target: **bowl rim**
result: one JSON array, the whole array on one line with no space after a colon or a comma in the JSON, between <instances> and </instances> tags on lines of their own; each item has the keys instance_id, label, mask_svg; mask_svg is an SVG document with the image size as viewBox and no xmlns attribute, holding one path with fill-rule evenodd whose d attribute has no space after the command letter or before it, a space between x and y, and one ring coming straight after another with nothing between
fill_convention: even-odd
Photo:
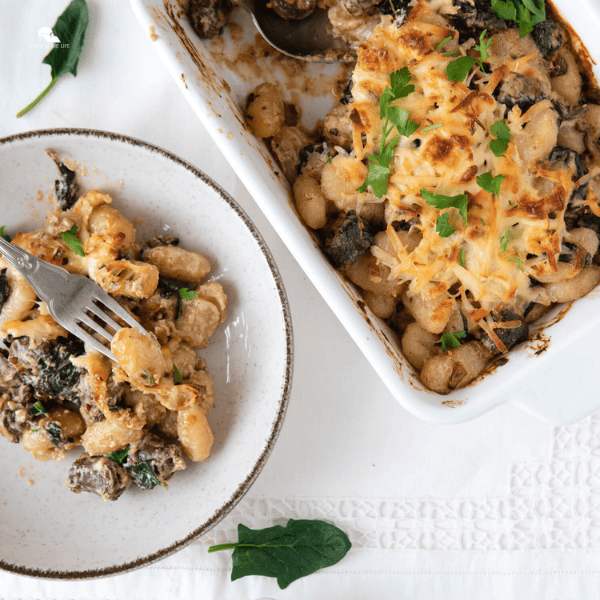
<instances>
[{"instance_id":1,"label":"bowl rim","mask_svg":"<svg viewBox=\"0 0 600 600\"><path fill-rule=\"evenodd\" d=\"M282 428L289 402L292 386L294 359L293 329L289 303L281 276L270 249L255 225L246 213L230 194L204 172L170 151L148 142L129 136L101 130L84 128L51 128L28 131L0 138L0 148L18 142L34 138L69 136L82 137L90 137L128 144L159 155L184 168L211 188L224 200L243 222L256 242L266 261L274 281L281 305L285 328L286 346L285 372L282 391L275 420L265 447L248 475L225 504L218 509L210 518L184 538L174 542L169 546L142 558L119 565L95 569L67 571L44 570L13 565L0 559L0 569L9 573L43 579L58 580L84 580L119 575L144 567L161 560L182 549L193 542L220 522L235 506L249 490L263 468L272 451Z\"/></svg>"}]
</instances>

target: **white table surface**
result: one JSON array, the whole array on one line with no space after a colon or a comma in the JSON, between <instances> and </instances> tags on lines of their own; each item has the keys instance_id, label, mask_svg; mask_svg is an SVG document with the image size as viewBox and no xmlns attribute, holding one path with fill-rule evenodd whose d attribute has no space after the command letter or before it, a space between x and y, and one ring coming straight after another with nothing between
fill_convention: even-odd
<instances>
[{"instance_id":1,"label":"white table surface","mask_svg":"<svg viewBox=\"0 0 600 600\"><path fill-rule=\"evenodd\" d=\"M67 74L32 112L19 120L14 116L50 82L49 67L40 63L47 52L37 34L41 27L53 25L66 0L31 0L26 3L0 0L0 137L34 129L68 127L93 128L125 134L159 145L197 166L223 186L249 214L265 238L282 273L292 312L296 352L294 383L287 418L273 454L249 493L225 520L200 541L160 563L126 575L92 582L38 581L0 572L0 599L44 598L81 600L107 598L181 599L338 598L347 600L377 598L561 598L597 598L600 593L600 415L566 428L553 427L506 405L472 422L452 427L433 426L415 419L397 404L277 236L211 140L156 55L149 38L123 0L88 0L91 21L77 79ZM234 538L237 522L263 527L291 518L327 518L349 533L354 547L341 563L279 590L273 580L255 577L229 582L230 557L223 553L207 555L207 545Z\"/></svg>"}]
</instances>

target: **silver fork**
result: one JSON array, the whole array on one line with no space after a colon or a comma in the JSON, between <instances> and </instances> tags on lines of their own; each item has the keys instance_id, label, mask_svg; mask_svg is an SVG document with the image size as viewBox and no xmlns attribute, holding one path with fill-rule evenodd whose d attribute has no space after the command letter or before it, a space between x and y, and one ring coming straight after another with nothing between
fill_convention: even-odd
<instances>
[{"instance_id":1,"label":"silver fork","mask_svg":"<svg viewBox=\"0 0 600 600\"><path fill-rule=\"evenodd\" d=\"M94 319L89 313L99 318L116 332L123 327L115 322L106 312L102 305L119 317L131 327L136 327L143 333L148 333L134 318L99 286L87 277L68 273L66 270L42 260L19 247L7 241L0 234L0 252L3 258L21 274L37 294L38 298L46 303L50 315L65 329L113 361L117 360L113 353L97 339L82 328L82 324L88 327L102 336L110 343L115 336Z\"/></svg>"}]
</instances>

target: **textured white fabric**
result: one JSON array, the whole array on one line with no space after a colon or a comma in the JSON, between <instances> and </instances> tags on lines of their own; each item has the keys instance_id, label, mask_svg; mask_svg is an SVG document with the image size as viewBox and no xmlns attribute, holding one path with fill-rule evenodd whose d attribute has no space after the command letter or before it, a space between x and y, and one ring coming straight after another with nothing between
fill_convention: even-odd
<instances>
[{"instance_id":1,"label":"textured white fabric","mask_svg":"<svg viewBox=\"0 0 600 600\"><path fill-rule=\"evenodd\" d=\"M140 29L128 5L121 0L90 1L91 25L78 77L65 76L32 112L18 121L14 116L49 83L49 67L40 63L47 50L36 48L39 28L52 25L67 0L16 2L0 0L0 137L32 129L59 127L87 127L124 133L164 147L204 170L236 198L259 227L278 261L289 296L294 324L296 363L293 391L287 418L273 455L252 489L227 518L199 542L160 563L126 575L93 582L43 582L0 572L1 600L94 600L118 598L160 600L354 599L387 598L411 599L456 598L461 600L554 598L579 600L599 597L600 579L600 417L594 416L568 428L554 428L507 406L465 425L443 428L417 421L396 403L305 276L216 149L158 59L147 33ZM254 576L231 583L229 553L207 554L207 545L234 539L237 523L260 528L292 518L324 518L348 531L354 546L343 562L280 590L274 581ZM1 465L1 477L17 476L18 465ZM176 493L176 482L168 493Z\"/></svg>"}]
</instances>

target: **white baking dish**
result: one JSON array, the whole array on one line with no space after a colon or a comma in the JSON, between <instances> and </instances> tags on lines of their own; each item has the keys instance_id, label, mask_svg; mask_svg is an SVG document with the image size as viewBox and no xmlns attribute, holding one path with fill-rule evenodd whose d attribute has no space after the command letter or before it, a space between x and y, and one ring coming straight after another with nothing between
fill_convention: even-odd
<instances>
[{"instance_id":1,"label":"white baking dish","mask_svg":"<svg viewBox=\"0 0 600 600\"><path fill-rule=\"evenodd\" d=\"M207 130L299 263L398 401L410 412L430 422L459 423L476 417L501 404L511 403L555 424L572 423L600 408L600 400L594 368L600 331L600 290L596 290L570 307L558 307L534 329L532 340L507 354L505 365L492 367L471 386L443 396L425 390L414 371L401 354L395 334L365 307L359 294L331 266L294 212L290 189L264 144L256 140L244 126L243 110L248 92L263 80L282 80L289 99L301 104L304 124L310 127L326 114L332 102L329 96L302 95L293 89L285 72L263 57L257 58L258 70L246 78L232 62L235 51L257 34L251 22L240 10L233 11L234 26L226 28L223 39L206 42L200 40L192 30L180 5L184 0L131 0L132 7L160 56ZM600 57L600 3L596 0L556 0L555 4L579 34L593 57ZM307 70L320 87L339 70L338 66L309 64Z\"/></svg>"}]
</instances>

